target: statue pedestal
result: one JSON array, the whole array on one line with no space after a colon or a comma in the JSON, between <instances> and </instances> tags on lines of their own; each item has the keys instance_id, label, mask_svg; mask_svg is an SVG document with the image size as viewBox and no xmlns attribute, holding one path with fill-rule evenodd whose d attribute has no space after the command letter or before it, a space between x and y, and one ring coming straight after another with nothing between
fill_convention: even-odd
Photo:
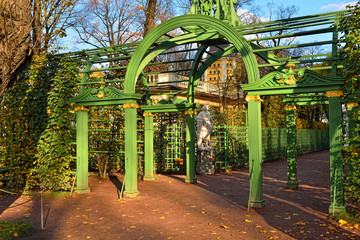
<instances>
[{"instance_id":1,"label":"statue pedestal","mask_svg":"<svg viewBox=\"0 0 360 240\"><path fill-rule=\"evenodd\" d=\"M213 150L211 149L198 149L198 160L196 168L196 173L201 174L214 174L215 172L213 161L212 162L213 156Z\"/></svg>"}]
</instances>

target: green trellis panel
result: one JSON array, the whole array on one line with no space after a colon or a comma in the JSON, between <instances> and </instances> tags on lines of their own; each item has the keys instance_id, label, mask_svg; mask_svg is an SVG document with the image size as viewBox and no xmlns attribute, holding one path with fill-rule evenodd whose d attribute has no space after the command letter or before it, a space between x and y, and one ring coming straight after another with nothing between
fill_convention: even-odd
<instances>
[{"instance_id":1,"label":"green trellis panel","mask_svg":"<svg viewBox=\"0 0 360 240\"><path fill-rule=\"evenodd\" d=\"M223 170L240 167L248 164L247 128L234 126L214 126L214 131L212 135L212 141L214 153L214 160L215 168L219 170ZM185 126L180 124L175 124L170 126L164 126L160 129L156 129L154 135L154 145L155 147L154 156L156 163L156 168L158 172L171 172L175 173L184 171L185 167ZM263 162L267 162L282 158L286 158L287 143L286 128L262 128L263 144ZM327 130L319 130L297 129L297 151L298 155L304 154L310 152L324 150L329 148L329 135ZM179 164L179 159L183 159L184 166Z\"/></svg>"},{"instance_id":2,"label":"green trellis panel","mask_svg":"<svg viewBox=\"0 0 360 240\"><path fill-rule=\"evenodd\" d=\"M154 158L156 162L156 167L157 171L162 172L181 172L185 171L186 157L186 145L185 138L186 140L185 131L185 124L173 124L168 126L163 126L155 129L154 138Z\"/></svg>"},{"instance_id":3,"label":"green trellis panel","mask_svg":"<svg viewBox=\"0 0 360 240\"><path fill-rule=\"evenodd\" d=\"M215 168L218 169L226 169L244 166L247 165L248 161L247 135L247 127L227 126L214 126L214 131L212 136L213 150L214 148Z\"/></svg>"}]
</instances>

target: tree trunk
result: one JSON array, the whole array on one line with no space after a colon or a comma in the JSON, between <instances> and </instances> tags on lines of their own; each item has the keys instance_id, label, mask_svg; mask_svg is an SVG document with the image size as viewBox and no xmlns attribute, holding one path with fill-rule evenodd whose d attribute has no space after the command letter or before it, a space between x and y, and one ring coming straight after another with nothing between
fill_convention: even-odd
<instances>
[{"instance_id":1,"label":"tree trunk","mask_svg":"<svg viewBox=\"0 0 360 240\"><path fill-rule=\"evenodd\" d=\"M1 70L0 79L0 97L1 99L6 89L14 85L22 71L30 64L32 52L30 51L32 16L31 12L32 8L31 0L0 0L0 72Z\"/></svg>"},{"instance_id":2,"label":"tree trunk","mask_svg":"<svg viewBox=\"0 0 360 240\"><path fill-rule=\"evenodd\" d=\"M154 30L155 24L155 20L154 22L156 9L157 0L148 0L147 3L147 7L145 11L145 17L146 17L144 25L144 33L143 37L145 37L153 28Z\"/></svg>"}]
</instances>

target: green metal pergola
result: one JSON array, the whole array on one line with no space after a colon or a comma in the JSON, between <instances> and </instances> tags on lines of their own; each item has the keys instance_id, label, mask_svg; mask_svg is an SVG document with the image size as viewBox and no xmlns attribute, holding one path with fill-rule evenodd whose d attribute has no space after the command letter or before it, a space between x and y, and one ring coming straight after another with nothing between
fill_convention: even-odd
<instances>
[{"instance_id":1,"label":"green metal pergola","mask_svg":"<svg viewBox=\"0 0 360 240\"><path fill-rule=\"evenodd\" d=\"M338 20L342 15L351 14L347 11L300 17L254 24L244 25L239 19L231 1L222 0L194 1L189 11L186 15L173 18L157 26L140 42L85 51L90 57L84 70L79 93L73 100L76 104L77 148L77 192L82 193L89 192L88 179L88 107L97 106L122 105L125 110L125 189L124 196L132 198L139 194L137 187L137 109L141 108L144 112L145 132L145 173L144 180L155 180L155 172L153 153L153 115L162 112L186 112L186 183L196 183L195 164L195 141L196 89L206 69L218 59L236 53L240 54L246 68L248 84L242 85L243 90L247 90L250 185L249 207L259 208L264 206L262 176L261 95L270 95L285 94L287 103L288 149L288 187L297 188L295 137L295 106L306 104L329 104L330 120L331 205L329 210L333 212L345 211L343 191L343 171L341 159L342 127L341 97L344 78L338 75L338 69L342 68L338 54ZM178 73L189 78L181 81L187 83L187 89L165 90L157 94L173 96L186 93L187 101L175 101L171 104L153 104L151 100L152 93L151 89L174 83L170 81L166 82L154 82L150 79L160 73ZM275 52L288 49L301 48L313 46L324 46L329 49L329 53L313 54L304 54L300 56L284 57L276 57ZM272 47L267 44L274 39L306 37L303 43ZM113 79L97 78L89 78L90 74L101 71L106 72L118 71L123 77ZM140 100L145 98L146 104L139 104ZM209 51L209 47L213 47L216 51ZM101 64L103 68L93 68ZM141 88L136 84L141 81ZM289 31L285 34L276 34ZM329 39L317 41L317 39Z\"/></svg>"}]
</instances>

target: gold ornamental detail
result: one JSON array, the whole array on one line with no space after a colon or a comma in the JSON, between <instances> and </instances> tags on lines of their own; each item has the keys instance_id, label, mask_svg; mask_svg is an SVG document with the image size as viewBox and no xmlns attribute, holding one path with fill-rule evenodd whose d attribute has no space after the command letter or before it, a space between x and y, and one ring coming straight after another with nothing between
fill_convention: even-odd
<instances>
[{"instance_id":1,"label":"gold ornamental detail","mask_svg":"<svg viewBox=\"0 0 360 240\"><path fill-rule=\"evenodd\" d=\"M75 107L74 109L75 113L77 111L89 111L89 108L88 107L80 106L79 107Z\"/></svg>"},{"instance_id":2,"label":"gold ornamental detail","mask_svg":"<svg viewBox=\"0 0 360 240\"><path fill-rule=\"evenodd\" d=\"M288 110L296 110L297 109L296 106L285 106L285 108L283 109Z\"/></svg>"},{"instance_id":3,"label":"gold ornamental detail","mask_svg":"<svg viewBox=\"0 0 360 240\"><path fill-rule=\"evenodd\" d=\"M332 97L341 97L345 94L342 93L344 92L340 90L336 91L327 91L325 92L325 96L329 98Z\"/></svg>"},{"instance_id":4,"label":"gold ornamental detail","mask_svg":"<svg viewBox=\"0 0 360 240\"><path fill-rule=\"evenodd\" d=\"M356 103L347 103L346 106L348 108L358 107L359 105L359 104L355 102Z\"/></svg>"},{"instance_id":5,"label":"gold ornamental detail","mask_svg":"<svg viewBox=\"0 0 360 240\"><path fill-rule=\"evenodd\" d=\"M187 110L189 111L185 111L185 113L186 115L191 114L196 114L196 111L194 110Z\"/></svg>"},{"instance_id":6,"label":"gold ornamental detail","mask_svg":"<svg viewBox=\"0 0 360 240\"><path fill-rule=\"evenodd\" d=\"M142 115L146 117L147 116L154 116L154 114L150 112L146 112Z\"/></svg>"},{"instance_id":7,"label":"gold ornamental detail","mask_svg":"<svg viewBox=\"0 0 360 240\"><path fill-rule=\"evenodd\" d=\"M129 108L139 108L139 105L136 103L124 103L123 106L124 109Z\"/></svg>"},{"instance_id":8,"label":"gold ornamental detail","mask_svg":"<svg viewBox=\"0 0 360 240\"><path fill-rule=\"evenodd\" d=\"M260 97L260 95L247 95L245 99L247 102L250 101L259 101L263 102L263 101Z\"/></svg>"}]
</instances>

